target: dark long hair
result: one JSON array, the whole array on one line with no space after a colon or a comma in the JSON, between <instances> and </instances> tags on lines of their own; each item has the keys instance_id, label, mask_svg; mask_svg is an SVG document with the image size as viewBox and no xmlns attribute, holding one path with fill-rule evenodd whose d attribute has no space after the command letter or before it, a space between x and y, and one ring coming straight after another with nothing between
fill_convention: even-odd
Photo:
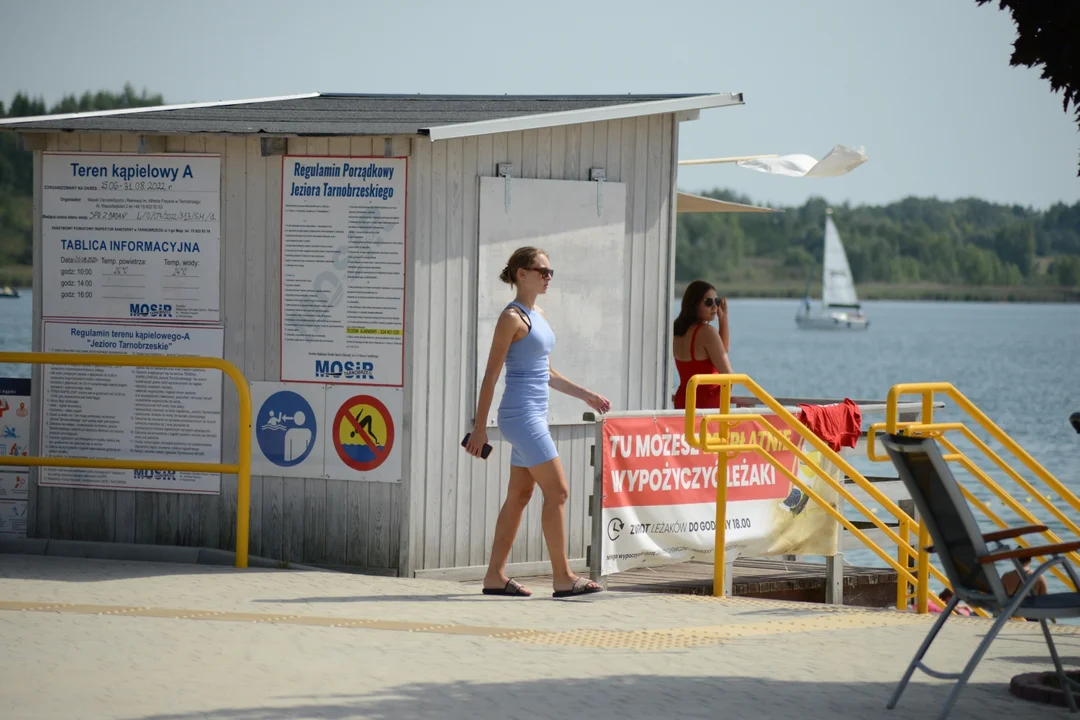
<instances>
[{"instance_id":1,"label":"dark long hair","mask_svg":"<svg viewBox=\"0 0 1080 720\"><path fill-rule=\"evenodd\" d=\"M681 337L695 324L699 322L698 315L698 308L705 295L711 290L715 291L715 287L704 280L694 280L687 287L682 298L680 313L673 323L673 332L676 337Z\"/></svg>"}]
</instances>

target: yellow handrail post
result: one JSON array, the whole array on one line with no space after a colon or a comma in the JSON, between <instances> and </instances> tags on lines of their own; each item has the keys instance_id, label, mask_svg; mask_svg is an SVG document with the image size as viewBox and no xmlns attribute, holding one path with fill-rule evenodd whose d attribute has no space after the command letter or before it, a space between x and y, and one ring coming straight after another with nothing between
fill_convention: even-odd
<instances>
[{"instance_id":1,"label":"yellow handrail post","mask_svg":"<svg viewBox=\"0 0 1080 720\"><path fill-rule=\"evenodd\" d=\"M249 387L245 378L236 366L229 363L227 367L223 367L223 371L230 375L237 389L239 410L238 457L238 473L236 557L235 566L239 568L247 568L249 559L251 462L252 405Z\"/></svg>"},{"instance_id":2,"label":"yellow handrail post","mask_svg":"<svg viewBox=\"0 0 1080 720\"><path fill-rule=\"evenodd\" d=\"M723 597L725 588L726 544L726 507L728 454L722 451L717 454L718 459L716 505L715 511L713 597ZM723 415L729 415L730 409L731 385L727 383L721 385L720 410ZM724 419L720 424L720 443L727 445L729 438L729 423Z\"/></svg>"},{"instance_id":3,"label":"yellow handrail post","mask_svg":"<svg viewBox=\"0 0 1080 720\"><path fill-rule=\"evenodd\" d=\"M896 609L902 611L906 609L909 592L909 584L898 576L897 583ZM897 544L897 559L899 564L905 567L910 567L909 556L906 544ZM909 536L909 521L905 518L898 519L898 535L906 540Z\"/></svg>"},{"instance_id":4,"label":"yellow handrail post","mask_svg":"<svg viewBox=\"0 0 1080 720\"><path fill-rule=\"evenodd\" d=\"M928 612L929 579L929 554L926 549L930 544L929 533L924 519L920 516L917 553L918 551L917 582L916 591L917 613L924 614Z\"/></svg>"},{"instance_id":5,"label":"yellow handrail post","mask_svg":"<svg viewBox=\"0 0 1080 720\"><path fill-rule=\"evenodd\" d=\"M236 560L236 568L248 568L250 520L250 482L252 407L249 386L242 372L232 363L220 358L194 356L104 355L83 353L33 352L0 352L0 364L40 364L91 366L216 369L229 376L236 387L238 395L239 446L237 463L216 463L145 460L114 460L95 458L0 456L0 466L66 467L75 468L149 470L227 474L236 474L238 478Z\"/></svg>"}]
</instances>

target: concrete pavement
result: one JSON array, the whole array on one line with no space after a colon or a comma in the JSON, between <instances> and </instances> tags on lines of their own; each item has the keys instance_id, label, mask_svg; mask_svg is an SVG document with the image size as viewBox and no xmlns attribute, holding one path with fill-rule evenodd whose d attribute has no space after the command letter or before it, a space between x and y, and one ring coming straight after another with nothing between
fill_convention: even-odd
<instances>
[{"instance_id":1,"label":"concrete pavement","mask_svg":"<svg viewBox=\"0 0 1080 720\"><path fill-rule=\"evenodd\" d=\"M859 718L884 713L886 700L933 619L893 612L774 602L612 592L571 600L553 600L548 588L536 587L530 600L486 597L457 582L408 580L312 571L248 569L0 554L0 653L3 657L0 718L101 718L273 720L288 718L600 718L704 717L717 718ZM951 717L1069 717L1063 710L1019 700L1007 692L1012 675L1052 667L1036 623L1012 623L993 644ZM933 668L959 671L985 630L985 621L952 619L928 657ZM932 718L945 696L946 684L918 674L890 718ZM1073 668L1080 663L1080 627L1055 628L1062 659Z\"/></svg>"}]
</instances>

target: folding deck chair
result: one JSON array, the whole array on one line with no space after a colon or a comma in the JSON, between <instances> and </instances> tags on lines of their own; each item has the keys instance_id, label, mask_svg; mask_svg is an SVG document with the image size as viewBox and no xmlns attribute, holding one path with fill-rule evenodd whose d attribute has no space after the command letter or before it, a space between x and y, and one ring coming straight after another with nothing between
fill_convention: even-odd
<instances>
[{"instance_id":1,"label":"folding deck chair","mask_svg":"<svg viewBox=\"0 0 1080 720\"><path fill-rule=\"evenodd\" d=\"M1063 555L1080 549L1080 541L1039 547L1010 548L1001 541L1047 530L1046 526L1026 526L983 534L938 446L932 439L886 435L883 444L926 525L934 545L929 550L937 554L954 593L906 670L887 707L893 709L917 668L935 678L956 680L938 718L945 719L975 668L1003 626L1011 618L1038 619L1070 711L1078 712L1073 690L1080 691L1080 684L1066 676L1047 624L1048 619L1080 617L1080 592L1062 592L1043 595L1029 595L1038 579L1054 566L1063 566L1076 588L1080 589L1076 571ZM930 669L922 660L938 633L961 601L997 616L961 673L943 673ZM1007 594L996 563L1012 560L1020 577L1025 577L1019 560L1037 556L1050 557L1035 569L1012 597Z\"/></svg>"}]
</instances>

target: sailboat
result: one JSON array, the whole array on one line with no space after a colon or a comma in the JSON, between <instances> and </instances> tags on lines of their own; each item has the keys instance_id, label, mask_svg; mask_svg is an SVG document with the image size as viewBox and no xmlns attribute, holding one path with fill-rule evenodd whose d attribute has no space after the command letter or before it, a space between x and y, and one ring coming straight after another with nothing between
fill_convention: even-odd
<instances>
[{"instance_id":1,"label":"sailboat","mask_svg":"<svg viewBox=\"0 0 1080 720\"><path fill-rule=\"evenodd\" d=\"M870 322L862 312L855 288L853 278L843 245L829 208L826 212L821 306L812 306L808 286L803 304L795 318L797 326L804 329L841 330L867 330Z\"/></svg>"}]
</instances>

